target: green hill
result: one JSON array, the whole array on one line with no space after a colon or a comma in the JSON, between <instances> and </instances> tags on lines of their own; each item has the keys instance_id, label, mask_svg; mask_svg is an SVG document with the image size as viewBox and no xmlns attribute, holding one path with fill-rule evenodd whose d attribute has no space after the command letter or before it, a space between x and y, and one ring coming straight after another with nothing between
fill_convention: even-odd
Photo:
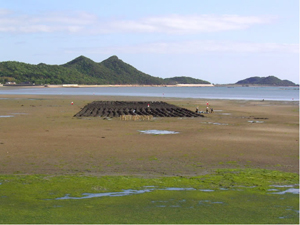
<instances>
[{"instance_id":1,"label":"green hill","mask_svg":"<svg viewBox=\"0 0 300 225\"><path fill-rule=\"evenodd\" d=\"M6 62L0 62L0 82L3 83L10 81L13 81L17 83L25 82L29 82L37 84L53 84L76 83L82 84L86 83L88 84L93 83L98 81L92 77L82 73L74 69L65 68L65 67L57 65L49 65L42 63L35 65L12 61Z\"/></svg>"},{"instance_id":2,"label":"green hill","mask_svg":"<svg viewBox=\"0 0 300 225\"><path fill-rule=\"evenodd\" d=\"M94 84L110 84L114 82L115 82L116 78L115 79L115 74L113 73L108 69L104 66L100 64L95 62L90 59L83 56L80 56L71 61L67 63L62 65L62 66L71 70L74 70L82 74L88 75L92 80L96 80L96 82L91 82ZM90 85L90 82L86 83Z\"/></svg>"},{"instance_id":3,"label":"green hill","mask_svg":"<svg viewBox=\"0 0 300 225\"><path fill-rule=\"evenodd\" d=\"M97 63L87 57L79 56L73 60L62 65L49 65L42 63L36 65L13 61L0 62L0 83L5 83L9 81L13 81L17 83L35 83L36 85L43 84L66 84L70 83L83 84L129 84L152 85L161 85L178 83L185 84L189 83L193 84L206 83L210 83L208 82L188 77L177 77L164 79L146 74L138 70L132 66L122 61L116 56L112 56L105 60L99 63Z\"/></svg>"},{"instance_id":4,"label":"green hill","mask_svg":"<svg viewBox=\"0 0 300 225\"><path fill-rule=\"evenodd\" d=\"M173 85L178 84L210 84L210 82L199 79L197 79L189 77L181 76L181 77L165 78L164 80L169 84L175 84Z\"/></svg>"},{"instance_id":5,"label":"green hill","mask_svg":"<svg viewBox=\"0 0 300 225\"><path fill-rule=\"evenodd\" d=\"M115 83L124 84L141 84L152 85L156 85L165 84L164 79L156 77L151 76L142 72L138 70L132 66L126 63L125 63L116 56L113 56L99 63L112 72L110 73L115 75Z\"/></svg>"},{"instance_id":6,"label":"green hill","mask_svg":"<svg viewBox=\"0 0 300 225\"><path fill-rule=\"evenodd\" d=\"M263 77L259 77L255 76L257 77L252 77L242 80L239 81L235 84L250 85L260 85L277 86L296 86L296 84L290 81L286 80L281 80L278 78L274 76Z\"/></svg>"}]
</instances>

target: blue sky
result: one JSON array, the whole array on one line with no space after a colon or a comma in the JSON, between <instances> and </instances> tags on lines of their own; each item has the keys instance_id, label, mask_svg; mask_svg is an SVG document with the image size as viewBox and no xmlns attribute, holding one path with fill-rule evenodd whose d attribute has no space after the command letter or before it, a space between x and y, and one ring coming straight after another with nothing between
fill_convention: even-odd
<instances>
[{"instance_id":1,"label":"blue sky","mask_svg":"<svg viewBox=\"0 0 300 225\"><path fill-rule=\"evenodd\" d=\"M299 83L299 0L293 0L83 0L8 0L0 0L0 61L18 61L33 64L37 64L41 62L49 64L63 64L81 55L85 56L96 62L100 62L113 55L117 55L123 61L130 64L139 70L150 75L164 78L178 76L187 76L205 80L217 84L229 84L253 76L265 77L271 75Z\"/></svg>"}]
</instances>

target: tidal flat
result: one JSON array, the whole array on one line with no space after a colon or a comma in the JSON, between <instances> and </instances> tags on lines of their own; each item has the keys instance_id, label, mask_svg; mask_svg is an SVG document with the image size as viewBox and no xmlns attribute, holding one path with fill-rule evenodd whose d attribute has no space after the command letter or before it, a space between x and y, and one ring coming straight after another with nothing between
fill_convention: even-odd
<instances>
[{"instance_id":1,"label":"tidal flat","mask_svg":"<svg viewBox=\"0 0 300 225\"><path fill-rule=\"evenodd\" d=\"M165 101L194 111L198 105L200 110L205 110L207 100L195 99L92 96L15 96L3 95L0 99L0 195L1 202L0 223L195 223L299 223L299 192L289 192L288 189L299 190L299 102L220 100L208 100L215 112L199 118L154 118L148 121L122 121L116 118L87 117L78 119L73 117L82 107L95 100L142 100ZM165 133L146 134L142 132L150 130L169 131ZM90 194L98 197L84 198ZM252 124L248 121L259 121Z\"/></svg>"}]
</instances>

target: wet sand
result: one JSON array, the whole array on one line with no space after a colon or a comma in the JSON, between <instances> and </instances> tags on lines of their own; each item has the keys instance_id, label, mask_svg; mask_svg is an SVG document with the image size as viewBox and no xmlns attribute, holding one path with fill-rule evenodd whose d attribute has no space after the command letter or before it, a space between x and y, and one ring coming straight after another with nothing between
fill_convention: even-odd
<instances>
[{"instance_id":1,"label":"wet sand","mask_svg":"<svg viewBox=\"0 0 300 225\"><path fill-rule=\"evenodd\" d=\"M74 115L87 104L94 101L163 101L194 111L198 105L200 110L205 111L207 100L195 99L133 97L73 96L34 96L0 95L0 174L53 174L116 175L131 175L148 177L161 176L194 176L208 173L219 168L260 168L299 173L299 102L255 101L229 100L210 100L209 104L214 109L214 113L196 118L155 118L151 120L137 121L123 121L117 118L105 119L98 117L75 118ZM152 130L175 131L175 134L154 135L139 131Z\"/></svg>"}]
</instances>

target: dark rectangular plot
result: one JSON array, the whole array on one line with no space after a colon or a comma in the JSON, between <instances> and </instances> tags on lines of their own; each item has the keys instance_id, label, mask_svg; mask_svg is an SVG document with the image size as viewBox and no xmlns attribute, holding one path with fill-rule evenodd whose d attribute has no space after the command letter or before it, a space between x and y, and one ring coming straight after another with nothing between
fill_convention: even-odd
<instances>
[{"instance_id":1,"label":"dark rectangular plot","mask_svg":"<svg viewBox=\"0 0 300 225\"><path fill-rule=\"evenodd\" d=\"M141 115L152 115L156 117L204 117L203 115L184 108L179 107L165 102L159 101L149 101L145 102L137 101L94 101L94 102L87 104L81 111L74 115L74 117L89 117L93 116L106 117L118 117L121 115L126 115L130 114L132 115L136 114Z\"/></svg>"}]
</instances>

